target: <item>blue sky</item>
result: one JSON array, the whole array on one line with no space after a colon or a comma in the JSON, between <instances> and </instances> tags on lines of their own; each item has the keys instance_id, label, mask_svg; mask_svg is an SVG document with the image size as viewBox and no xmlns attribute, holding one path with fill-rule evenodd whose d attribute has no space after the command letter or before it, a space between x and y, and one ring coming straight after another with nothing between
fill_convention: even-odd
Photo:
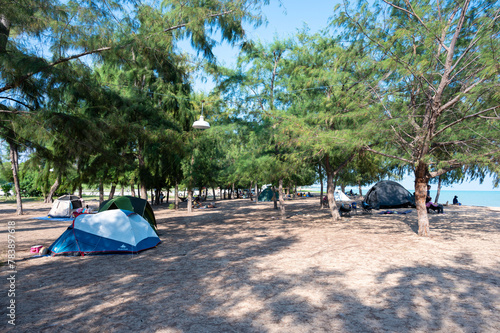
<instances>
[{"instance_id":1,"label":"blue sky","mask_svg":"<svg viewBox=\"0 0 500 333\"><path fill-rule=\"evenodd\" d=\"M306 26L309 28L312 33L317 32L327 27L329 20L334 15L334 7L343 2L340 0L312 0L308 1L292 0L272 1L269 6L264 7L264 14L267 18L268 24L255 29L248 27L247 34L248 39L257 40L264 42L272 42L273 38L285 38L293 36L296 32ZM500 191L500 189L493 189L492 181L492 177L487 177L483 183L479 185L479 181L471 181L460 184L456 184L450 187L443 187L443 189L466 190ZM214 51L219 63L229 67L233 65L238 52L226 44L217 47ZM407 176L401 183L406 189L413 189L414 185L414 176ZM195 89L207 92L214 86L209 82L207 83L197 83ZM184 47L189 50L188 43L184 43Z\"/></svg>"},{"instance_id":2,"label":"blue sky","mask_svg":"<svg viewBox=\"0 0 500 333\"><path fill-rule=\"evenodd\" d=\"M270 5L264 6L263 11L264 15L269 21L256 29L246 24L246 31L247 39L256 41L267 42L272 42L274 38L284 38L291 37L298 31L305 27L309 28L312 33L317 32L327 27L329 18L334 14L334 6L342 2L338 0L314 0L310 1L288 0L276 1L278 0L271 0ZM231 67L234 65L239 49L233 48L226 43L224 43L214 49L214 53L217 59L218 63L227 67ZM213 84L209 83L195 82L195 90L208 92L213 88ZM189 43L185 41L179 44L180 48L190 53L193 53Z\"/></svg>"}]
</instances>

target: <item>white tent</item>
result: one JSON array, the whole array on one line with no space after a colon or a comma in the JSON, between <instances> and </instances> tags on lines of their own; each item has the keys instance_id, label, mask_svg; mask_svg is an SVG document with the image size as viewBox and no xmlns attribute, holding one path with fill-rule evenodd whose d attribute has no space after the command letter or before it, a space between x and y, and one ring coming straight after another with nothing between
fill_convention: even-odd
<instances>
[{"instance_id":1,"label":"white tent","mask_svg":"<svg viewBox=\"0 0 500 333\"><path fill-rule=\"evenodd\" d=\"M352 201L347 195L342 192L338 190L335 190L334 195L335 201Z\"/></svg>"},{"instance_id":2,"label":"white tent","mask_svg":"<svg viewBox=\"0 0 500 333\"><path fill-rule=\"evenodd\" d=\"M53 204L48 216L53 218L70 217L75 210L84 206L84 200L74 195L65 195L58 198Z\"/></svg>"}]
</instances>

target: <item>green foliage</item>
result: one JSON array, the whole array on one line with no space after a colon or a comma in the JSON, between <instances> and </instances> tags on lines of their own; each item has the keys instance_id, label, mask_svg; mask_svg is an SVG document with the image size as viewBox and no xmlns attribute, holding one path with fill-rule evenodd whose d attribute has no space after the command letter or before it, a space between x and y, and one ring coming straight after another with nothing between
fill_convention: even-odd
<instances>
[{"instance_id":1,"label":"green foliage","mask_svg":"<svg viewBox=\"0 0 500 333\"><path fill-rule=\"evenodd\" d=\"M6 197L11 195L10 191L11 191L14 185L11 183L2 183L0 186L3 192Z\"/></svg>"}]
</instances>

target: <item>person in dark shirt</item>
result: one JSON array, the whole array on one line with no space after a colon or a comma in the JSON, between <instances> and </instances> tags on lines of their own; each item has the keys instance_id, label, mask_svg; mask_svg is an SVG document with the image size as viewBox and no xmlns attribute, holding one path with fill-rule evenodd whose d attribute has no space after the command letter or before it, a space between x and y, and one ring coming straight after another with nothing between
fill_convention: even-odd
<instances>
[{"instance_id":1,"label":"person in dark shirt","mask_svg":"<svg viewBox=\"0 0 500 333\"><path fill-rule=\"evenodd\" d=\"M458 197L455 195L453 199L453 205L460 205L459 200L458 202Z\"/></svg>"}]
</instances>

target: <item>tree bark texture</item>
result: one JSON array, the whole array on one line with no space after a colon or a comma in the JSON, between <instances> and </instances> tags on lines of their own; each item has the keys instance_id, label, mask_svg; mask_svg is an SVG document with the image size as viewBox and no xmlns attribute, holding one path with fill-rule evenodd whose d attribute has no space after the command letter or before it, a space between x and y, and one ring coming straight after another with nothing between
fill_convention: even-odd
<instances>
[{"instance_id":1,"label":"tree bark texture","mask_svg":"<svg viewBox=\"0 0 500 333\"><path fill-rule=\"evenodd\" d=\"M99 183L99 203L101 204L104 200L104 184L102 178Z\"/></svg>"},{"instance_id":2,"label":"tree bark texture","mask_svg":"<svg viewBox=\"0 0 500 333\"><path fill-rule=\"evenodd\" d=\"M327 176L327 196L329 205L329 209L332 216L332 221L336 221L340 219L340 215L337 209L334 194L335 187L334 182L334 173L332 168L331 167L328 156L326 156L325 159L325 169Z\"/></svg>"},{"instance_id":3,"label":"tree bark texture","mask_svg":"<svg viewBox=\"0 0 500 333\"><path fill-rule=\"evenodd\" d=\"M5 53L6 51L6 47L7 43L10 33L10 21L2 14L0 14L0 53Z\"/></svg>"},{"instance_id":4,"label":"tree bark texture","mask_svg":"<svg viewBox=\"0 0 500 333\"><path fill-rule=\"evenodd\" d=\"M116 185L117 184L113 183L112 184L108 198L108 200L109 200L113 199L116 189Z\"/></svg>"},{"instance_id":5,"label":"tree bark texture","mask_svg":"<svg viewBox=\"0 0 500 333\"><path fill-rule=\"evenodd\" d=\"M188 192L188 198L187 209L188 213L192 213L193 194L193 190L191 189L189 189Z\"/></svg>"},{"instance_id":6,"label":"tree bark texture","mask_svg":"<svg viewBox=\"0 0 500 333\"><path fill-rule=\"evenodd\" d=\"M257 205L258 201L258 195L259 197L258 188L258 183L256 180L255 185L255 202Z\"/></svg>"},{"instance_id":7,"label":"tree bark texture","mask_svg":"<svg viewBox=\"0 0 500 333\"><path fill-rule=\"evenodd\" d=\"M320 163L318 166L318 171L320 183L320 208L323 209L324 207L323 196L324 190L323 186L323 181L322 168Z\"/></svg>"},{"instance_id":8,"label":"tree bark texture","mask_svg":"<svg viewBox=\"0 0 500 333\"><path fill-rule=\"evenodd\" d=\"M278 208L276 194L276 190L274 186L272 188L273 194L272 198L274 205L274 209L276 209L277 211Z\"/></svg>"},{"instance_id":9,"label":"tree bark texture","mask_svg":"<svg viewBox=\"0 0 500 333\"><path fill-rule=\"evenodd\" d=\"M14 186L16 194L16 215L23 215L22 201L21 194L19 177L18 172L19 168L18 155L18 149L16 144L12 142L9 142L10 153L11 165L12 172L13 174Z\"/></svg>"},{"instance_id":10,"label":"tree bark texture","mask_svg":"<svg viewBox=\"0 0 500 333\"><path fill-rule=\"evenodd\" d=\"M46 203L50 203L54 202L53 197L59 186L61 181L61 177L59 176L58 176L55 181L53 185L51 187L44 202Z\"/></svg>"},{"instance_id":11,"label":"tree bark texture","mask_svg":"<svg viewBox=\"0 0 500 333\"><path fill-rule=\"evenodd\" d=\"M279 194L280 210L280 214L281 218L283 221L286 220L286 213L285 202L283 192L283 180L281 177L279 180Z\"/></svg>"},{"instance_id":12,"label":"tree bark texture","mask_svg":"<svg viewBox=\"0 0 500 333\"><path fill-rule=\"evenodd\" d=\"M422 162L419 162L415 170L415 200L417 212L418 230L418 236L429 236L429 221L427 213L426 203L427 191L427 186L429 178L428 170L426 164Z\"/></svg>"}]
</instances>

